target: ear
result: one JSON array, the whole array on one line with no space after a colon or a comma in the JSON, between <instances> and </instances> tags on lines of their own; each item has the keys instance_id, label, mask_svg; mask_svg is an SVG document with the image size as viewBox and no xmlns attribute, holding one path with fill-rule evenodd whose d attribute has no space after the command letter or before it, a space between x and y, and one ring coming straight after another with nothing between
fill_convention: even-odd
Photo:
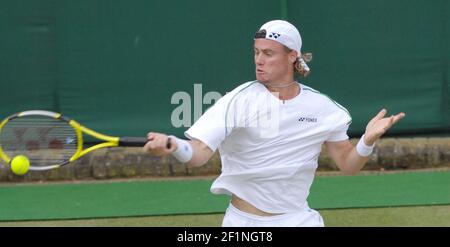
<instances>
[{"instance_id":1,"label":"ear","mask_svg":"<svg viewBox=\"0 0 450 247\"><path fill-rule=\"evenodd\" d=\"M293 50L291 50L291 52L289 54L289 61L290 63L294 63L297 59L297 52Z\"/></svg>"},{"instance_id":2,"label":"ear","mask_svg":"<svg viewBox=\"0 0 450 247\"><path fill-rule=\"evenodd\" d=\"M296 55L290 55L289 57L289 61L290 63L294 63L297 59Z\"/></svg>"}]
</instances>

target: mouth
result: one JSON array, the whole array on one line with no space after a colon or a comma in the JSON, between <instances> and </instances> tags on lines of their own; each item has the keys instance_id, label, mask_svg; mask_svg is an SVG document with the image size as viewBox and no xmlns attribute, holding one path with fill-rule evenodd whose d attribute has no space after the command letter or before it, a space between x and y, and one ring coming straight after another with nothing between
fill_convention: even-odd
<instances>
[{"instance_id":1,"label":"mouth","mask_svg":"<svg viewBox=\"0 0 450 247\"><path fill-rule=\"evenodd\" d=\"M261 69L256 69L256 73L258 74L262 74L265 72Z\"/></svg>"}]
</instances>

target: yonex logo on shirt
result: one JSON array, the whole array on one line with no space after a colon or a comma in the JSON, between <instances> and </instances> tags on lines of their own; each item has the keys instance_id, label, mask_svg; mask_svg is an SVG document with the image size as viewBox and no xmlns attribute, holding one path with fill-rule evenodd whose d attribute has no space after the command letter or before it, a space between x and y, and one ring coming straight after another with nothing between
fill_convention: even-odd
<instances>
[{"instance_id":1,"label":"yonex logo on shirt","mask_svg":"<svg viewBox=\"0 0 450 247\"><path fill-rule=\"evenodd\" d=\"M311 122L315 123L317 122L317 118L311 117L313 118L309 117L300 117L298 120L298 121L303 122Z\"/></svg>"}]
</instances>

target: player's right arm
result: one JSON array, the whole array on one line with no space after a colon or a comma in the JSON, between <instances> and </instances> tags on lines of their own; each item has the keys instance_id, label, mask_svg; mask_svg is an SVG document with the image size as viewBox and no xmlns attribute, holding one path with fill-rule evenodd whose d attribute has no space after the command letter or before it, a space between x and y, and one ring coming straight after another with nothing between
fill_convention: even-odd
<instances>
[{"instance_id":1,"label":"player's right arm","mask_svg":"<svg viewBox=\"0 0 450 247\"><path fill-rule=\"evenodd\" d=\"M161 156L170 155L174 153L179 148L176 141L172 140L173 137L160 133L150 132L147 136L148 140L147 144L143 147L144 151L149 153L155 156ZM191 145L192 149L192 156L189 161L185 162L188 166L194 167L203 165L211 158L214 153L208 146L201 141L196 139L191 140L182 140L187 142ZM170 147L167 145L169 137L171 138Z\"/></svg>"},{"instance_id":2,"label":"player's right arm","mask_svg":"<svg viewBox=\"0 0 450 247\"><path fill-rule=\"evenodd\" d=\"M199 140L195 139L192 140L187 142L190 142L193 148L193 155L191 160L187 163L186 162L187 165L192 167L201 166L205 164L212 156L214 153L206 144Z\"/></svg>"},{"instance_id":3,"label":"player's right arm","mask_svg":"<svg viewBox=\"0 0 450 247\"><path fill-rule=\"evenodd\" d=\"M143 150L155 156L162 156L171 155L181 162L189 166L194 167L204 165L212 156L219 146L225 139L227 134L231 133L233 129L233 125L237 120L233 117L239 115L234 112L237 107L235 102L237 102L237 94L255 83L256 82L248 82L243 84L221 98L212 106L185 132L185 136L190 140L185 140L159 133L150 132L147 137L148 141ZM170 137L170 148L167 144ZM233 98L236 100L232 102Z\"/></svg>"}]
</instances>

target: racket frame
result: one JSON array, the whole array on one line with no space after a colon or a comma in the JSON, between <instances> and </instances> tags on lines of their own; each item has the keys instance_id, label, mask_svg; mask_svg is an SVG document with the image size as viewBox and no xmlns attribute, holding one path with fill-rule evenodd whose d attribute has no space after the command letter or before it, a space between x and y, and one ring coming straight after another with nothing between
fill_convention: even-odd
<instances>
[{"instance_id":1,"label":"racket frame","mask_svg":"<svg viewBox=\"0 0 450 247\"><path fill-rule=\"evenodd\" d=\"M67 122L74 130L76 135L77 141L77 149L75 153L70 157L70 159L62 163L55 165L43 166L45 167L30 166L30 170L46 170L55 168L63 166L69 163L78 159L88 153L95 150L107 147L115 147L119 146L120 138L106 135L97 132L93 130L83 126L76 121L72 119L66 117L58 113L42 110L30 110L17 113L10 116L3 120L0 124L0 133L1 135L2 128L10 121L16 118L21 117L35 115L41 116L45 116ZM91 136L103 141L105 141L97 144L84 149L83 134L84 133ZM0 144L0 158L9 164L11 162L11 158L4 152Z\"/></svg>"}]
</instances>

